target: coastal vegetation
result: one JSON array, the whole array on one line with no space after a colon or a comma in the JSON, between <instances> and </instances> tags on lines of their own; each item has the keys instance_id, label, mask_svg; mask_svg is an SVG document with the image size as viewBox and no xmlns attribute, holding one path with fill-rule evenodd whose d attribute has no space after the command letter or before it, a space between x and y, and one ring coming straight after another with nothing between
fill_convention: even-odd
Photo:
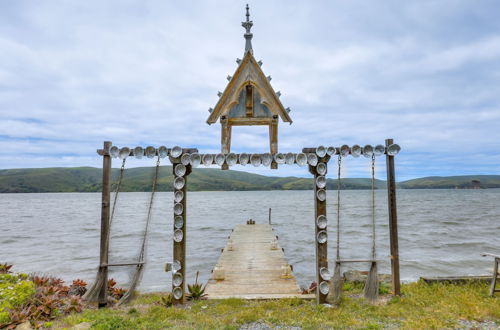
<instances>
[{"instance_id":1,"label":"coastal vegetation","mask_svg":"<svg viewBox=\"0 0 500 330\"><path fill-rule=\"evenodd\" d=\"M0 327L14 328L21 323L36 328L70 328L77 325L79 329L160 329L172 327L182 329L235 329L252 327L261 328L279 328L296 327L304 329L329 328L353 328L372 329L399 328L418 329L491 328L500 326L500 296L488 297L488 283L471 281L459 284L414 282L402 285L402 295L398 297L390 296L387 284L381 283L379 301L372 305L363 298L363 283L345 281L342 300L338 306L318 305L312 300L296 298L260 301L236 299L206 300L202 291L203 285L197 282L193 285L200 287L191 290L191 300L184 306L173 306L171 293L154 293L140 294L129 304L117 307L113 305L125 291L116 287L116 283L111 279L109 285L110 308L97 309L95 305L85 303L80 299L86 289L86 282L77 279L68 287L59 279L49 276L17 274L5 270L0 276Z\"/></svg>"},{"instance_id":2,"label":"coastal vegetation","mask_svg":"<svg viewBox=\"0 0 500 330\"><path fill-rule=\"evenodd\" d=\"M101 192L101 169L89 167L70 168L9 169L0 170L0 193L60 192ZM266 176L234 170L222 171L218 169L204 168L195 168L189 178L189 191L229 191L268 190L309 190L313 188L310 178ZM482 176L429 177L399 182L398 187L404 189L429 189L500 188L500 175ZM121 191L150 191L153 171L150 167L127 168ZM173 178L171 166L161 166L158 187L158 191L173 191ZM371 180L367 178L346 178L341 181L341 189L371 189ZM327 189L337 189L337 183L335 179L327 179ZM386 183L382 180L376 180L376 189L386 189ZM118 177L119 169L113 169L112 176L114 180Z\"/></svg>"},{"instance_id":3,"label":"coastal vegetation","mask_svg":"<svg viewBox=\"0 0 500 330\"><path fill-rule=\"evenodd\" d=\"M362 286L346 283L344 287L345 294L339 307L332 306L316 305L313 301L296 298L279 300L255 301L236 299L212 300L196 300L184 306L166 307L161 298L169 294L155 293L141 295L128 306L98 310L89 308L80 314L73 314L57 321L53 324L58 327L69 327L84 323L96 329L161 329L166 328L189 329L236 329L254 326L258 328L281 328L296 327L304 329L337 328L381 329L388 328L425 329L480 328L486 325L492 327L498 326L500 319L500 298L490 298L487 294L488 289L487 284L471 283L461 285L445 284L426 284L422 281L402 285L402 297L383 296L378 304L372 305L362 299Z\"/></svg>"}]
</instances>

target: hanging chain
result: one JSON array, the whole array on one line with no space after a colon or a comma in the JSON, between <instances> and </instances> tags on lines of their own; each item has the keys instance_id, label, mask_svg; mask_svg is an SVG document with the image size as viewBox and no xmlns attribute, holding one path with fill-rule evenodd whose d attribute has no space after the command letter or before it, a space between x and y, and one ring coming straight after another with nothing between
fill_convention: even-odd
<instances>
[{"instance_id":1,"label":"hanging chain","mask_svg":"<svg viewBox=\"0 0 500 330\"><path fill-rule=\"evenodd\" d=\"M151 219L153 203L156 190L157 182L159 173L160 161L160 156L158 156L156 164L155 173L152 186L152 190L149 205L147 217L146 221L146 225L143 237L140 253L139 258L139 262L143 262L144 259L145 245L146 240L149 226L150 219Z\"/></svg>"},{"instance_id":2,"label":"hanging chain","mask_svg":"<svg viewBox=\"0 0 500 330\"><path fill-rule=\"evenodd\" d=\"M337 243L336 250L337 256L337 260L340 260L340 192L341 184L340 180L341 176L341 166L342 158L340 154L339 153L338 160L338 167L337 188Z\"/></svg>"},{"instance_id":3,"label":"hanging chain","mask_svg":"<svg viewBox=\"0 0 500 330\"><path fill-rule=\"evenodd\" d=\"M372 207L372 257L374 261L376 257L376 240L375 219L375 156L373 153L372 157L371 166L371 177Z\"/></svg>"},{"instance_id":4,"label":"hanging chain","mask_svg":"<svg viewBox=\"0 0 500 330\"><path fill-rule=\"evenodd\" d=\"M118 194L119 194L123 178L126 160L126 158L124 158L122 162L122 164L120 170L119 178L115 188L113 204L108 228L110 227L113 219L117 202Z\"/></svg>"}]
</instances>

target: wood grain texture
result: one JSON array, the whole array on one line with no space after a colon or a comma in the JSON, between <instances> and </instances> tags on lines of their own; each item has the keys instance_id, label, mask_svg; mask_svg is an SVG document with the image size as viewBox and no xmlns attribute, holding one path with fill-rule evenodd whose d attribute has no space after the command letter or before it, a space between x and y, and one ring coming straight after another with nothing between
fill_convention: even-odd
<instances>
[{"instance_id":1,"label":"wood grain texture","mask_svg":"<svg viewBox=\"0 0 500 330\"><path fill-rule=\"evenodd\" d=\"M394 156L386 155L387 179L388 203L389 224L390 240L391 270L392 278L392 289L394 295L400 295L400 274L399 255L398 232L397 215L396 192L395 166L394 161ZM385 142L386 147L393 144L393 140L388 138Z\"/></svg>"},{"instance_id":2,"label":"wood grain texture","mask_svg":"<svg viewBox=\"0 0 500 330\"><path fill-rule=\"evenodd\" d=\"M282 266L288 263L280 246L275 250L271 250L271 242L277 237L269 224L258 224L250 225L242 224L235 227L230 237L233 243L233 250L229 251L227 244L216 265L223 266L225 274L225 280L217 281L212 278L208 282L206 290L209 299L222 299L232 297L247 299L273 299L289 297L305 297L301 293L300 289L293 274L290 278L282 278Z\"/></svg>"},{"instance_id":3,"label":"wood grain texture","mask_svg":"<svg viewBox=\"0 0 500 330\"><path fill-rule=\"evenodd\" d=\"M111 162L112 163L111 157L108 152L112 145L112 142L106 141L103 145L103 149L106 153L103 153L103 162L102 185L101 223L100 250L100 270L103 274L104 280L99 292L98 299L98 304L99 308L107 306L107 288L108 268L106 265L108 264L109 244L110 199Z\"/></svg>"}]
</instances>

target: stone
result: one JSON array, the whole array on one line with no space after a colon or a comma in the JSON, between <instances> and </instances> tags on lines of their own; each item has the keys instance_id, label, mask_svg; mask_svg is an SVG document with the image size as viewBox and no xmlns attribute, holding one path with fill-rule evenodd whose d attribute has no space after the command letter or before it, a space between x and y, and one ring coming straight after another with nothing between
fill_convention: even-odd
<instances>
[{"instance_id":1,"label":"stone","mask_svg":"<svg viewBox=\"0 0 500 330\"><path fill-rule=\"evenodd\" d=\"M91 323L87 322L83 322L76 325L69 329L74 330L87 330L91 328Z\"/></svg>"},{"instance_id":2,"label":"stone","mask_svg":"<svg viewBox=\"0 0 500 330\"><path fill-rule=\"evenodd\" d=\"M31 326L30 322L28 321L25 322L20 324L16 326L15 330L27 330L34 329Z\"/></svg>"}]
</instances>

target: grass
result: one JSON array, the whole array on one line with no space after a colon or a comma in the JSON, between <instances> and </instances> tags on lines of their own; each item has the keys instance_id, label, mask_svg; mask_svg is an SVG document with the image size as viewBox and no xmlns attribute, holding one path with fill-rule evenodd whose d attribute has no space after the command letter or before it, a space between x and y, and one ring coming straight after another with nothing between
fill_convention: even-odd
<instances>
[{"instance_id":1,"label":"grass","mask_svg":"<svg viewBox=\"0 0 500 330\"><path fill-rule=\"evenodd\" d=\"M442 284L429 285L421 282L402 285L402 297L387 298L385 303L377 305L370 305L360 298L361 288L353 284L346 285L343 299L340 307L332 308L320 305L315 305L313 301L303 300L298 298L267 301L248 301L237 299L213 300L199 300L181 307L165 308L159 304L161 294L143 294L126 307L97 310L93 309L87 310L80 314L74 314L57 321L53 326L60 327L70 327L82 322L90 322L94 329L160 329L172 327L180 329L237 329L242 325L255 322L264 323L270 326L296 326L304 329L335 328L381 329L386 328L428 329L458 328L459 320L490 321L500 323L500 297L488 297L488 284L472 283L462 285Z\"/></svg>"}]
</instances>

